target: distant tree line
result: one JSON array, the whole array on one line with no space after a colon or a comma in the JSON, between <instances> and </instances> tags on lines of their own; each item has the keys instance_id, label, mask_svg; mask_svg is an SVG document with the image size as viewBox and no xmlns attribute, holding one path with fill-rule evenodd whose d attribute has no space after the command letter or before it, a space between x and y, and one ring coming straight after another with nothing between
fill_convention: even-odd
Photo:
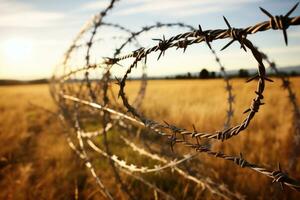
<instances>
[{"instance_id":1,"label":"distant tree line","mask_svg":"<svg viewBox=\"0 0 300 200\"><path fill-rule=\"evenodd\" d=\"M249 71L245 69L240 69L238 72L238 77L244 78L248 78L250 75Z\"/></svg>"},{"instance_id":2,"label":"distant tree line","mask_svg":"<svg viewBox=\"0 0 300 200\"><path fill-rule=\"evenodd\" d=\"M204 68L198 73L193 73L193 74L189 72L188 73L174 76L160 77L148 77L149 80L162 79L209 79L222 78L221 74L216 72L212 71L211 72ZM3 85L16 85L37 84L42 84L49 83L49 79L41 79L22 81L18 80L6 79L0 79L0 86ZM239 77L240 78L248 78L254 75L249 72L249 70L245 69L240 69L236 72L238 73L232 74L233 73L228 74L228 77L233 78ZM300 75L300 73L295 71L291 71L289 72L285 71L280 73L282 74L280 75L287 76L291 76L291 77ZM267 74L270 77L276 77L277 75L272 72ZM82 81L79 79L73 79L68 81L72 82L77 82ZM141 78L139 77L137 78L129 78L129 80L138 80ZM99 79L91 79L91 81L99 81Z\"/></svg>"},{"instance_id":3,"label":"distant tree line","mask_svg":"<svg viewBox=\"0 0 300 200\"><path fill-rule=\"evenodd\" d=\"M192 75L189 71L187 74L177 75L176 74L175 79L210 79L217 78L216 75L216 73L214 71L210 72L206 69L202 69L198 74Z\"/></svg>"},{"instance_id":4,"label":"distant tree line","mask_svg":"<svg viewBox=\"0 0 300 200\"><path fill-rule=\"evenodd\" d=\"M221 74L220 73L216 74L216 72L212 71L211 72L204 68L198 73L191 74L190 72L189 72L185 74L176 75L175 77L166 77L166 79L206 79L222 78ZM248 78L254 75L249 72L249 70L245 69L239 69L237 73L233 74L229 74L227 75L231 78L237 78L235 77L244 78ZM283 71L282 75L294 76L296 76L300 75L300 74L295 71L291 71L290 73L284 72ZM269 76L277 76L273 73L269 73Z\"/></svg>"},{"instance_id":5,"label":"distant tree line","mask_svg":"<svg viewBox=\"0 0 300 200\"><path fill-rule=\"evenodd\" d=\"M28 80L24 81L20 80L6 79L0 79L0 85L20 85L35 84L42 84L49 83L49 80L48 79L44 79Z\"/></svg>"}]
</instances>

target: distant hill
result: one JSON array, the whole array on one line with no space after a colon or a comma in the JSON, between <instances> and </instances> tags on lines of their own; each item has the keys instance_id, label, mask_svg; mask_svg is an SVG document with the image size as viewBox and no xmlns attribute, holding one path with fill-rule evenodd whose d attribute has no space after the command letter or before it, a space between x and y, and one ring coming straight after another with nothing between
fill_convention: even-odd
<instances>
[{"instance_id":1,"label":"distant hill","mask_svg":"<svg viewBox=\"0 0 300 200\"><path fill-rule=\"evenodd\" d=\"M0 85L19 85L34 84L38 84L49 83L49 80L47 79L43 79L27 80L24 81L22 80L4 79L0 79Z\"/></svg>"},{"instance_id":2,"label":"distant hill","mask_svg":"<svg viewBox=\"0 0 300 200\"><path fill-rule=\"evenodd\" d=\"M278 70L281 72L288 73L286 74L291 74L293 72L297 72L295 73L300 74L300 66L290 66L286 67L278 67ZM237 75L239 70L239 69L237 70L228 70L226 71L228 75ZM247 69L250 74L253 74L257 72L257 69L251 68L253 69ZM271 68L269 67L267 67L266 70L267 74L272 74L273 72ZM246 69L245 67L244 69Z\"/></svg>"},{"instance_id":3,"label":"distant hill","mask_svg":"<svg viewBox=\"0 0 300 200\"><path fill-rule=\"evenodd\" d=\"M28 80L24 80L4 79L0 79L0 85L16 85L37 84L42 84L49 83L49 79L42 79ZM193 78L197 78L199 75L199 73L202 69L199 69L199 72L190 73L190 77L185 76L188 74L176 74L165 76L158 76L148 77L148 79L173 79L177 77L182 77L186 79ZM279 71L290 75L290 74L294 73L295 74L300 75L300 66L289 66L287 67L278 67ZM236 69L238 70L226 70L228 76L235 77L238 75L240 69ZM252 69L242 68L248 71L250 75L257 73L257 69L251 68ZM267 67L266 70L267 74L273 74L273 72L270 67ZM220 72L219 71L215 71L215 77L219 77L220 76ZM134 78L130 78L133 79L140 79L140 77L136 77ZM96 81L97 79L93 80ZM73 80L73 81L77 81L76 80ZM80 81L81 80L77 80L78 81Z\"/></svg>"},{"instance_id":4,"label":"distant hill","mask_svg":"<svg viewBox=\"0 0 300 200\"><path fill-rule=\"evenodd\" d=\"M152 79L165 79L163 78L172 79L176 78L181 79L188 79L190 75L193 78L197 78L199 77L199 73L202 69L199 69L199 72L187 73L183 74L175 74L167 76L151 77L149 78ZM278 67L279 71L285 74L289 75L293 74L293 76L296 75L300 75L300 66L290 66L286 67ZM230 77L237 77L239 73L239 70L242 69L248 71L249 75L250 76L255 74L256 72L257 74L257 69L253 68L240 68L240 69L232 70L226 70L227 75ZM274 75L274 73L270 67L266 67L266 73L270 75ZM221 76L220 71L209 71L209 73L215 73L215 77L219 77ZM208 66L206 69L210 69Z\"/></svg>"}]
</instances>

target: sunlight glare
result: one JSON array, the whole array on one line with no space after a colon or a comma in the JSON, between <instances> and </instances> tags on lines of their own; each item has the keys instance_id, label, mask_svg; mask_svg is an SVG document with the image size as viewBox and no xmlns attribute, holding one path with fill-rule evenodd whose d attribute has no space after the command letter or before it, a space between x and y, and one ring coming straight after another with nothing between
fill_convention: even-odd
<instances>
[{"instance_id":1,"label":"sunlight glare","mask_svg":"<svg viewBox=\"0 0 300 200\"><path fill-rule=\"evenodd\" d=\"M5 60L9 63L19 63L24 61L31 56L32 47L32 43L28 40L20 38L14 38L6 40L3 44L3 52Z\"/></svg>"}]
</instances>

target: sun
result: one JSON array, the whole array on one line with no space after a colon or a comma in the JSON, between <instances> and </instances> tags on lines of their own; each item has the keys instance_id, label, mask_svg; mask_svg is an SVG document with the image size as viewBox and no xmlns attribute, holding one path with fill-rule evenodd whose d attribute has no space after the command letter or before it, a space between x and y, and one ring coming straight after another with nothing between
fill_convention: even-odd
<instances>
[{"instance_id":1,"label":"sun","mask_svg":"<svg viewBox=\"0 0 300 200\"><path fill-rule=\"evenodd\" d=\"M32 42L23 38L10 38L12 39L8 39L2 43L2 52L5 60L9 63L18 64L25 61L26 60L31 56L32 50Z\"/></svg>"}]
</instances>

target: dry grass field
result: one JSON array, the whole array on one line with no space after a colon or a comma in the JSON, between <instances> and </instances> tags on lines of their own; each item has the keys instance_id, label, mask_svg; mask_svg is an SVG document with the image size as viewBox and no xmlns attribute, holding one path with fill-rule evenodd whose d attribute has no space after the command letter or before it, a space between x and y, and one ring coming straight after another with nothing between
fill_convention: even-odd
<instances>
[{"instance_id":1,"label":"dry grass field","mask_svg":"<svg viewBox=\"0 0 300 200\"><path fill-rule=\"evenodd\" d=\"M101 199L102 197L98 192L94 180L83 164L72 151L67 144L63 129L56 116L34 105L38 105L55 112L56 108L50 96L47 85L29 85L27 86L0 86L0 199ZM158 80L149 82L142 108L146 116L160 121L164 120L184 128L192 129L192 123L198 130L211 131L222 129L225 119L227 103L223 80ZM274 83L267 83L265 94L265 104L257 114L247 130L228 141L213 143L213 149L226 152L227 154L238 155L241 151L247 160L270 168L275 170L279 161L284 169L288 169L288 155L293 137L292 116L292 108L288 101L286 92L281 89L281 82L276 78ZM230 190L239 192L247 197L246 199L299 199L300 195L286 187L283 193L278 185L272 184L272 180L248 169L243 169L229 162L205 155L200 155L197 159L189 164L193 168L192 163L201 162L205 167L198 168L200 175L208 174L214 181L227 184ZM184 199L219 199L206 191L203 191L194 184L173 175L169 169L166 175L158 175L148 176L149 180L155 182L165 190ZM235 79L233 84L235 99L233 124L239 123L244 118L242 112L250 105L256 86L255 82L246 84L243 79ZM108 188L114 192L117 198L126 198L120 194L112 178L112 173L109 169L105 159L98 157L96 164L99 176ZM125 180L131 190L135 190L139 194L138 198L153 199L150 192L141 190L142 186L127 178ZM131 81L128 85L127 91L133 98L138 86L137 82ZM300 78L293 78L292 82L300 102ZM300 180L300 164L298 159L297 171L288 173L293 177ZM166 141L158 140L152 142L154 146L166 146ZM174 154L179 153L184 149L176 144ZM172 154L170 148L164 148L168 153ZM110 136L110 141L114 138Z\"/></svg>"}]
</instances>

